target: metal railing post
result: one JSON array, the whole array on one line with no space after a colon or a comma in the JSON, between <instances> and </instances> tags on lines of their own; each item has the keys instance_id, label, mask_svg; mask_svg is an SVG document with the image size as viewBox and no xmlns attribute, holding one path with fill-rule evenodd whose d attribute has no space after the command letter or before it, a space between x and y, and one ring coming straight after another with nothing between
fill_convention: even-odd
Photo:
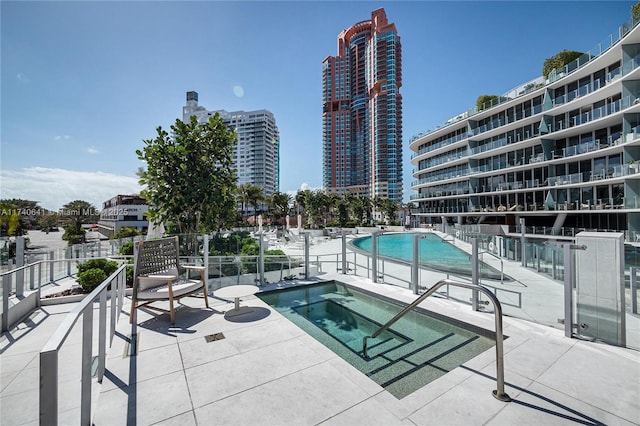
<instances>
[{"instance_id":1,"label":"metal railing post","mask_svg":"<svg viewBox=\"0 0 640 426\"><path fill-rule=\"evenodd\" d=\"M66 261L67 269L67 276L71 276L71 263L72 263L70 259L73 259L73 249L72 247L68 247L66 250L66 255L67 263Z\"/></svg>"},{"instance_id":2,"label":"metal railing post","mask_svg":"<svg viewBox=\"0 0 640 426\"><path fill-rule=\"evenodd\" d=\"M413 256L411 280L411 286L413 290L414 294L418 294L419 290L419 276L418 278L419 272L419 243L420 235L416 233L413 237Z\"/></svg>"},{"instance_id":3,"label":"metal railing post","mask_svg":"<svg viewBox=\"0 0 640 426\"><path fill-rule=\"evenodd\" d=\"M378 282L378 277L377 266L378 262L377 243L377 232L373 232L372 235L372 264L371 266L372 280L375 284L376 283Z\"/></svg>"},{"instance_id":4,"label":"metal railing post","mask_svg":"<svg viewBox=\"0 0 640 426\"><path fill-rule=\"evenodd\" d=\"M521 245L521 262L522 266L526 267L526 258L525 254L526 250L526 245L525 230L526 232L525 223L525 219L521 217L519 221L520 225L521 235L520 239Z\"/></svg>"},{"instance_id":5,"label":"metal railing post","mask_svg":"<svg viewBox=\"0 0 640 426\"><path fill-rule=\"evenodd\" d=\"M637 290L638 286L637 281L637 268L633 266L630 270L630 279L631 301L631 306L633 315L638 313L637 300Z\"/></svg>"},{"instance_id":6,"label":"metal railing post","mask_svg":"<svg viewBox=\"0 0 640 426\"><path fill-rule=\"evenodd\" d=\"M259 281L260 286L264 285L264 250L263 231L258 233L259 245L258 267ZM308 279L308 274L307 277Z\"/></svg>"},{"instance_id":7,"label":"metal railing post","mask_svg":"<svg viewBox=\"0 0 640 426\"><path fill-rule=\"evenodd\" d=\"M204 234L203 239L203 265L205 269L204 273L206 282L208 283L209 275L209 234Z\"/></svg>"},{"instance_id":8,"label":"metal railing post","mask_svg":"<svg viewBox=\"0 0 640 426\"><path fill-rule=\"evenodd\" d=\"M50 277L49 282L54 282L54 251L50 251L49 254L49 267Z\"/></svg>"},{"instance_id":9,"label":"metal railing post","mask_svg":"<svg viewBox=\"0 0 640 426\"><path fill-rule=\"evenodd\" d=\"M571 338L573 335L573 273L574 265L573 258L569 244L563 245L564 259L564 326L565 336Z\"/></svg>"},{"instance_id":10,"label":"metal railing post","mask_svg":"<svg viewBox=\"0 0 640 426\"><path fill-rule=\"evenodd\" d=\"M93 308L90 304L83 312L82 337L82 358L81 362L82 366L81 387L81 412L80 425L91 425L91 375L92 353L93 318Z\"/></svg>"},{"instance_id":11,"label":"metal railing post","mask_svg":"<svg viewBox=\"0 0 640 426\"><path fill-rule=\"evenodd\" d=\"M582 245L567 244L563 244L564 258L564 324L565 336L571 338L573 335L573 316L573 289L575 286L575 277L574 273L575 265L575 260L571 250L586 250L586 246Z\"/></svg>"},{"instance_id":12,"label":"metal railing post","mask_svg":"<svg viewBox=\"0 0 640 426\"><path fill-rule=\"evenodd\" d=\"M347 247L346 240L346 233L344 229L342 229L342 239L341 243L342 257L342 274L347 274L348 270L347 264L346 253L346 245Z\"/></svg>"},{"instance_id":13,"label":"metal railing post","mask_svg":"<svg viewBox=\"0 0 640 426\"><path fill-rule=\"evenodd\" d=\"M99 304L99 313L98 346L98 365L97 378L99 383L102 383L102 381L105 369L106 347L106 317L107 311L106 307L107 291L103 291L100 295ZM111 285L113 288L113 281ZM126 267L125 272L126 274Z\"/></svg>"},{"instance_id":14,"label":"metal railing post","mask_svg":"<svg viewBox=\"0 0 640 426\"><path fill-rule=\"evenodd\" d=\"M16 296L23 296L24 292L24 269L20 267L24 266L25 262L24 255L25 257L25 240L23 236L17 236L16 239L16 253L15 257L17 270L16 273Z\"/></svg>"},{"instance_id":15,"label":"metal railing post","mask_svg":"<svg viewBox=\"0 0 640 426\"><path fill-rule=\"evenodd\" d=\"M35 269L34 260L34 256L30 254L28 264L30 265L29 270L29 289L32 290L35 288L35 280L34 267Z\"/></svg>"},{"instance_id":16,"label":"metal railing post","mask_svg":"<svg viewBox=\"0 0 640 426\"><path fill-rule=\"evenodd\" d=\"M118 289L118 307L117 314L119 317L120 311L121 313L123 308L124 302L124 297L126 290L126 275L119 274L116 280Z\"/></svg>"},{"instance_id":17,"label":"metal railing post","mask_svg":"<svg viewBox=\"0 0 640 426\"><path fill-rule=\"evenodd\" d=\"M117 282L115 283L112 282L111 286L110 295L110 344L112 344L116 328L116 317L117 295ZM126 275L126 266L125 268L125 277Z\"/></svg>"},{"instance_id":18,"label":"metal railing post","mask_svg":"<svg viewBox=\"0 0 640 426\"><path fill-rule=\"evenodd\" d=\"M9 298L11 286L11 274L7 274L2 277L2 325L1 332L8 331L9 304Z\"/></svg>"},{"instance_id":19,"label":"metal railing post","mask_svg":"<svg viewBox=\"0 0 640 426\"><path fill-rule=\"evenodd\" d=\"M58 351L54 349L49 351L40 353L39 364L40 373L39 410L39 424L46 425L57 426L58 422Z\"/></svg>"},{"instance_id":20,"label":"metal railing post","mask_svg":"<svg viewBox=\"0 0 640 426\"><path fill-rule=\"evenodd\" d=\"M305 279L309 280L310 270L309 265L310 259L309 261L310 249L310 236L308 232L304 232L304 260L305 266L304 271Z\"/></svg>"},{"instance_id":21,"label":"metal railing post","mask_svg":"<svg viewBox=\"0 0 640 426\"><path fill-rule=\"evenodd\" d=\"M479 268L478 249L478 238L471 238L472 248L472 283L475 285L479 285L479 273L478 266ZM472 290L472 296L471 300L472 304L472 310L477 312L478 308L479 295L477 290Z\"/></svg>"}]
</instances>

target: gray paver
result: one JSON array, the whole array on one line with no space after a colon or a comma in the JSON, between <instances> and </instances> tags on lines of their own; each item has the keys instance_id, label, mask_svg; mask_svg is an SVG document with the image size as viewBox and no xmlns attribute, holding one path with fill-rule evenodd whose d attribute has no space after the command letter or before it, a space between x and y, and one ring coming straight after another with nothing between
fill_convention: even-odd
<instances>
[{"instance_id":1,"label":"gray paver","mask_svg":"<svg viewBox=\"0 0 640 426\"><path fill-rule=\"evenodd\" d=\"M176 325L170 325L168 316L137 310L137 324L130 325L126 314L122 316L107 361L108 373L103 383L94 387L95 410L93 420L96 425L126 424L128 418L137 424L338 424L555 424L580 422L614 424L637 424L640 414L640 358L637 351L565 338L561 329L505 317L505 369L506 391L516 400L508 404L495 400L490 393L495 387L495 349L490 349L449 373L400 400L394 397L255 297L243 299L241 305L256 311L243 321L224 314L233 304L212 298L211 309L204 309L203 300L186 299L178 311ZM46 340L73 305L45 307L30 320L0 338L1 424L36 424L38 417L37 353ZM79 336L73 335L61 353L61 394L71 394L71 399L60 399L60 424L77 423L79 386L75 366L79 355ZM493 330L493 316L471 311L468 305L430 297L422 306L437 312ZM338 275L327 266L322 277L350 283L407 302L416 298L409 290L383 284L374 284L361 277ZM140 333L139 354L130 358L123 358L124 338L133 332ZM340 241L331 241L313 246L314 250L335 253ZM207 343L203 337L214 332L223 332L225 339ZM539 314L546 308L540 304L531 308ZM546 314L551 322L556 313L550 309ZM509 265L511 274L517 265Z\"/></svg>"}]
</instances>

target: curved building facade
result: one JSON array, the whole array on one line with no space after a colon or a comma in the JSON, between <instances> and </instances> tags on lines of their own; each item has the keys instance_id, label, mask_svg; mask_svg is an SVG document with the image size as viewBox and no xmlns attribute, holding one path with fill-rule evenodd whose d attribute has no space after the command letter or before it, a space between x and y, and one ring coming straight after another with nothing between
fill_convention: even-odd
<instances>
[{"instance_id":1,"label":"curved building facade","mask_svg":"<svg viewBox=\"0 0 640 426\"><path fill-rule=\"evenodd\" d=\"M402 202L402 144L401 47L395 24L388 22L384 9L378 9L372 13L371 19L355 24L338 35L337 55L327 57L323 62L323 185L327 192L374 198L387 198Z\"/></svg>"},{"instance_id":2,"label":"curved building facade","mask_svg":"<svg viewBox=\"0 0 640 426\"><path fill-rule=\"evenodd\" d=\"M411 187L418 193L411 198L419 206L416 212L422 223L445 221L461 223L486 223L514 225L524 219L527 226L550 227L556 234L563 228L570 228L626 231L628 239L635 241L640 230L640 38L639 26L624 25L596 52L589 52L563 68L524 84L493 100L491 104L462 113L436 129L414 137L411 142L414 181Z\"/></svg>"}]
</instances>

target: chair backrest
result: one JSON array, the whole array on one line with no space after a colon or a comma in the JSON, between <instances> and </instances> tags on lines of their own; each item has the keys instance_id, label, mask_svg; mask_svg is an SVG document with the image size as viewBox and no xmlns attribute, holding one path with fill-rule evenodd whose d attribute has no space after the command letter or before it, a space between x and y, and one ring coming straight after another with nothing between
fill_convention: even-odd
<instances>
[{"instance_id":1,"label":"chair backrest","mask_svg":"<svg viewBox=\"0 0 640 426\"><path fill-rule=\"evenodd\" d=\"M176 275L180 272L179 259L179 247L178 236L153 240L136 242L135 250L134 273L134 293L138 290L140 283L139 277L157 274L163 274ZM146 287L153 285L148 279L145 286Z\"/></svg>"}]
</instances>

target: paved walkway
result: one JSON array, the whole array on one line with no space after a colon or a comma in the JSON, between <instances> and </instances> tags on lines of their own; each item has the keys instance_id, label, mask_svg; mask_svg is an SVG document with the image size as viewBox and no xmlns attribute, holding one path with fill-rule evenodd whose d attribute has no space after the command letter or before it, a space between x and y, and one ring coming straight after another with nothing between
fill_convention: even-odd
<instances>
[{"instance_id":1,"label":"paved walkway","mask_svg":"<svg viewBox=\"0 0 640 426\"><path fill-rule=\"evenodd\" d=\"M114 342L108 354L107 371L95 402L94 425L147 424L206 425L283 425L334 424L338 425L545 424L638 424L640 417L640 354L636 351L564 337L561 330L510 317L505 317L505 369L506 391L514 400L508 404L494 399L490 393L495 387L495 348L487 351L401 400L397 399L254 296L243 299L244 315L233 317L223 313L233 307L233 302L211 298L211 309L205 309L201 299L185 299L179 309L175 326L170 325L167 315L155 316L139 309L136 324L130 325L126 313L121 318ZM44 307L29 320L1 337L2 386L0 424L5 425L37 423L37 352L69 306ZM426 309L493 330L493 316L487 313L472 312L468 305L437 298L430 298L421 305ZM416 298L408 289L382 284L374 284L364 278L325 272L321 278L334 279L406 302ZM73 377L72 369L81 367L74 359L79 343L72 341L61 357L61 377ZM73 404L77 395L65 395L59 424L77 424L79 413ZM126 357L125 350L132 334L138 337L138 354ZM225 338L211 341L205 337L221 332Z\"/></svg>"}]
</instances>

